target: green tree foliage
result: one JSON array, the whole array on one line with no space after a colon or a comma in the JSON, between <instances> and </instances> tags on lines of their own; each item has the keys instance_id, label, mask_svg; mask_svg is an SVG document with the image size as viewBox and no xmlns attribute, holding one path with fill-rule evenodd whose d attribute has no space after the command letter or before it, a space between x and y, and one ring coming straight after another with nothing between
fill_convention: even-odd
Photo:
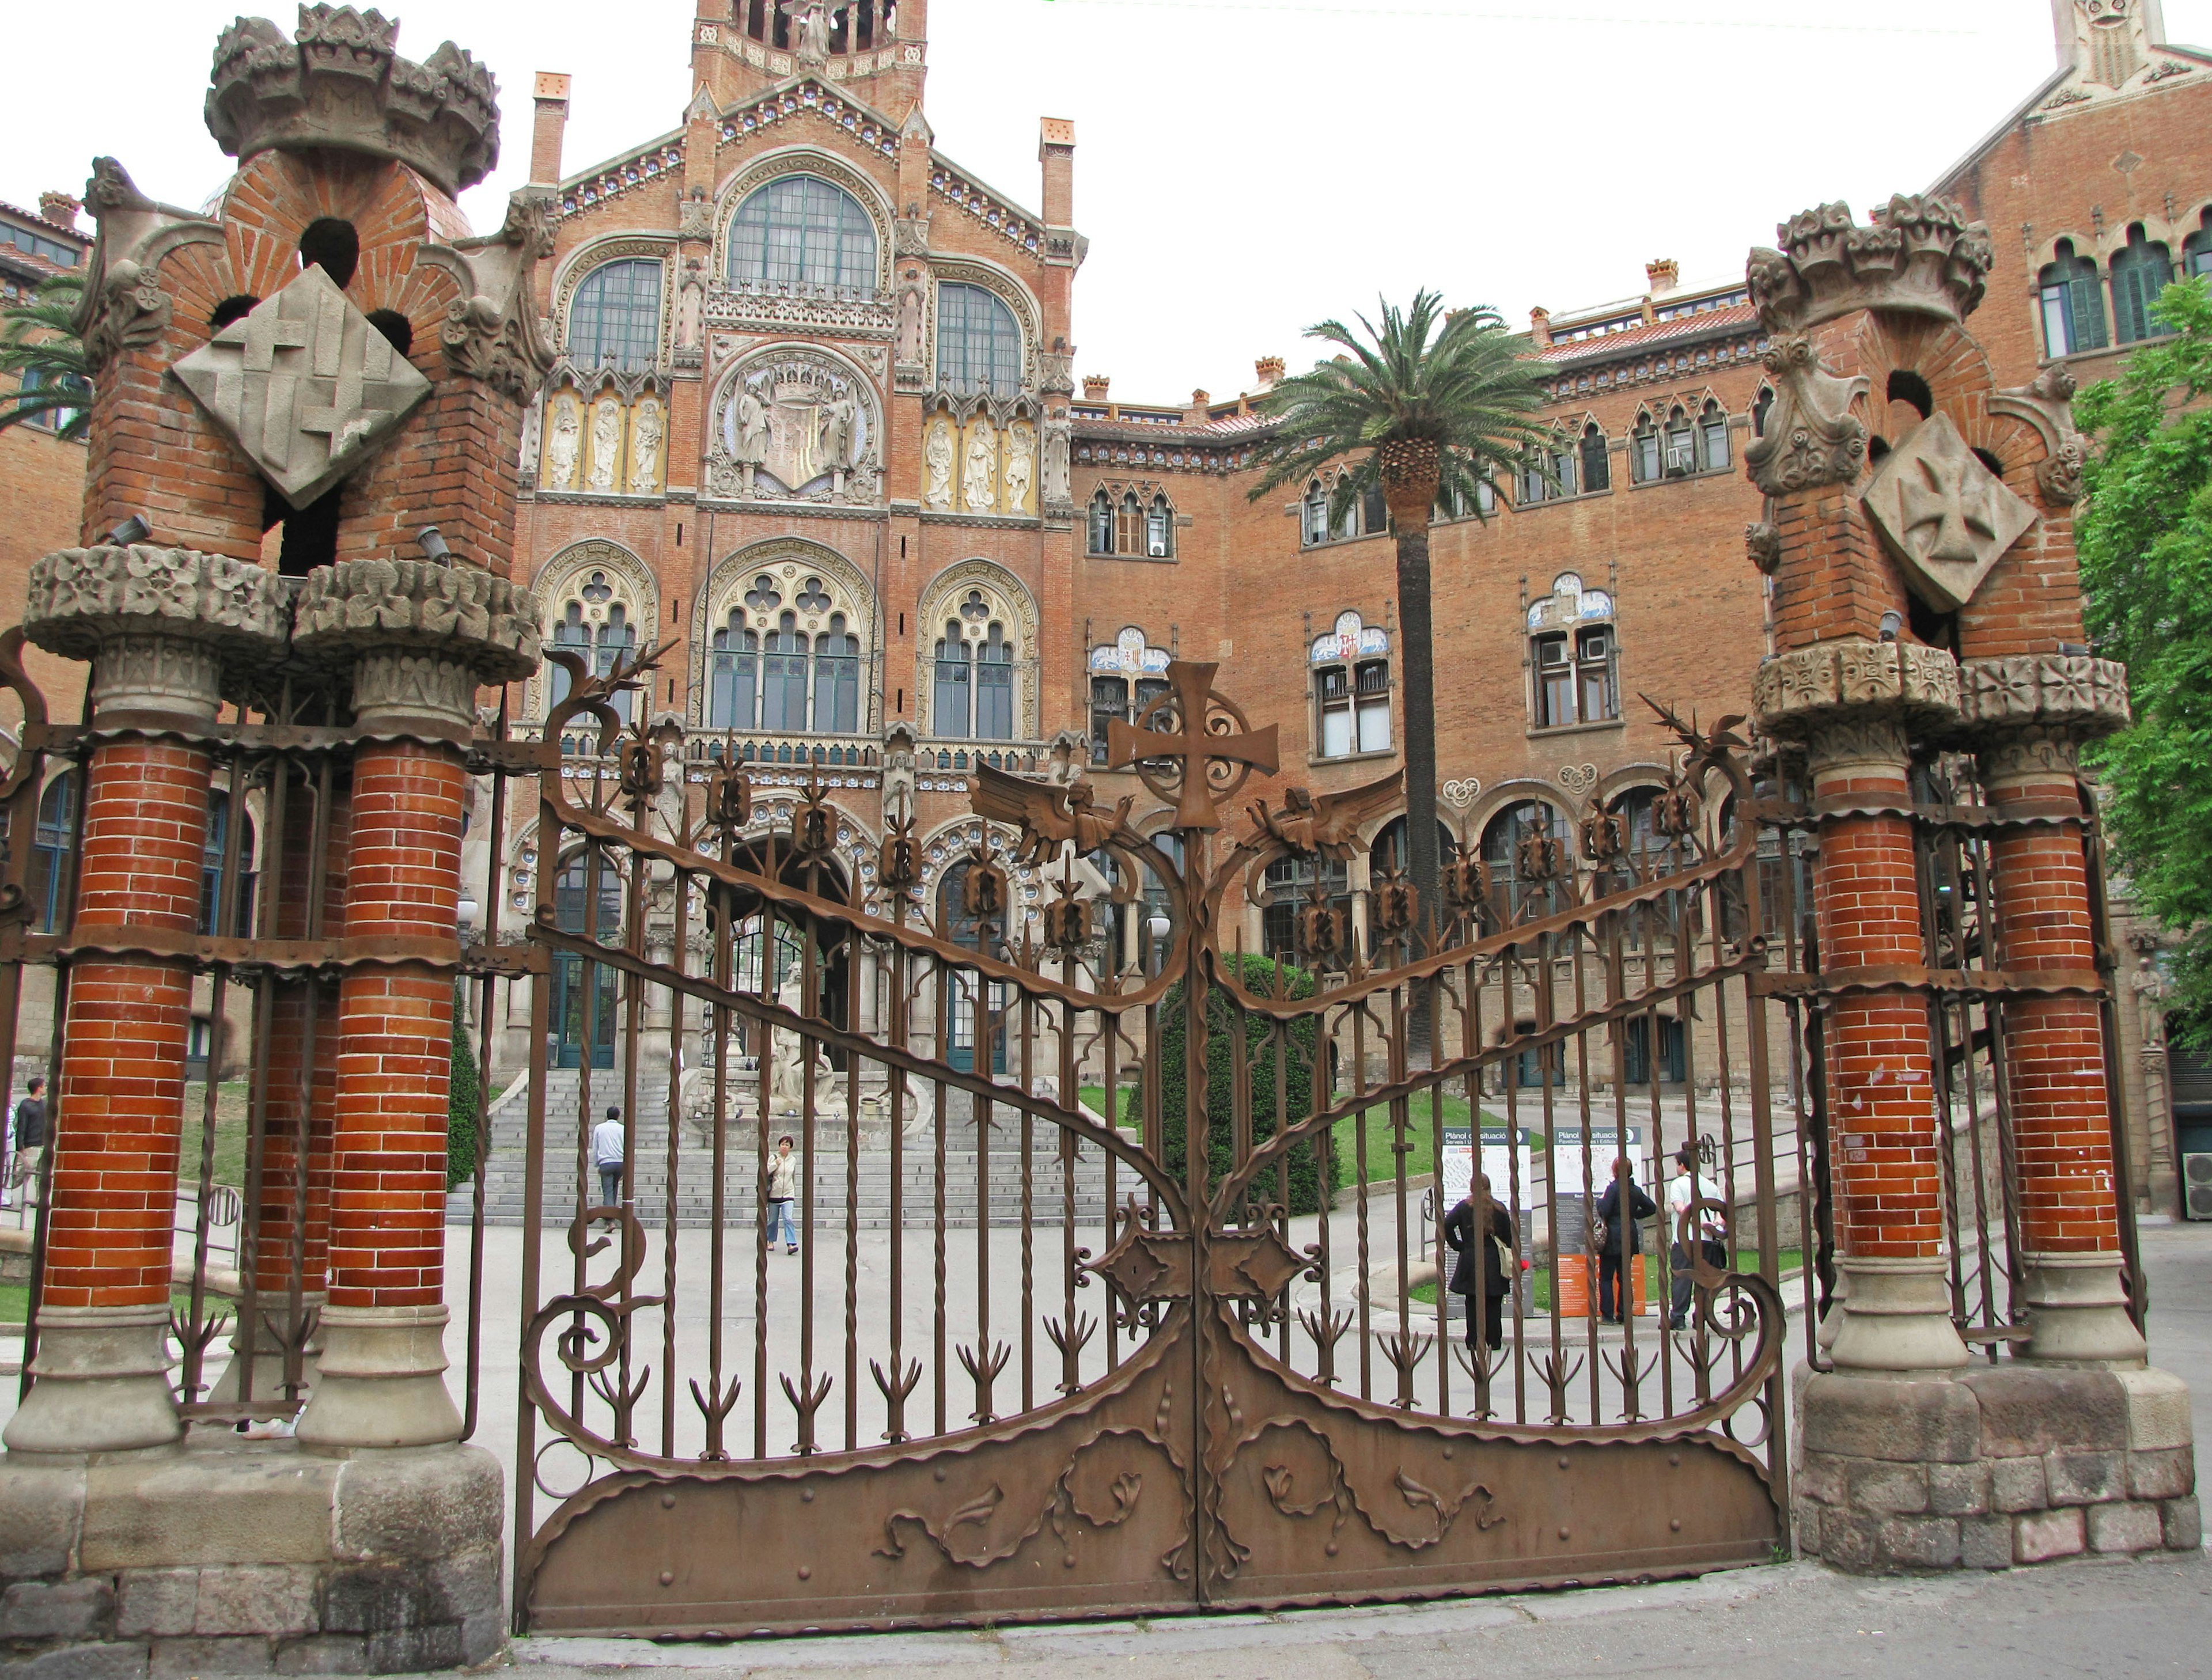
<instances>
[{"instance_id":1,"label":"green tree foliage","mask_svg":"<svg viewBox=\"0 0 2212 1680\"><path fill-rule=\"evenodd\" d=\"M2106 792L2105 810L2114 851L2141 909L2182 936L2174 997L2184 1038L2198 1046L2212 1045L2212 291L2202 279L2166 287L2154 309L2174 335L2136 349L2123 376L2089 389L2078 404L2079 424L2093 439L2077 535L2087 621L2100 655L2128 664L2136 724L2095 750L2091 761Z\"/></svg>"},{"instance_id":2,"label":"green tree foliage","mask_svg":"<svg viewBox=\"0 0 2212 1680\"><path fill-rule=\"evenodd\" d=\"M449 1191L468 1181L476 1171L481 1082L474 1045L457 1006L452 1031L447 1169L447 1187Z\"/></svg>"},{"instance_id":3,"label":"green tree foliage","mask_svg":"<svg viewBox=\"0 0 2212 1680\"><path fill-rule=\"evenodd\" d=\"M1243 1037L1253 1097L1252 1137L1255 1147L1274 1136L1279 1067L1284 1083L1283 1114L1291 1125L1312 1113L1312 1071L1317 1035L1316 1019L1309 1016L1291 1024L1284 1035L1274 1036L1267 1016L1245 1016ZM1217 987L1207 997L1207 1149L1210 1186L1218 1187L1234 1163L1235 1125L1232 1085L1239 1012ZM1183 986L1179 982L1166 993L1160 1008L1160 1083L1166 1169L1179 1186L1184 1182L1187 1163ZM1256 955L1236 957L1244 989L1255 994L1294 1000L1312 998L1316 987L1311 973ZM1301 1145L1290 1154L1290 1210L1294 1215L1316 1212L1321 1204L1316 1148ZM1255 1188L1255 1201L1275 1200L1278 1183L1271 1173ZM1340 1175L1326 1133L1318 1141L1319 1152L1328 1159L1332 1188ZM1291 1053L1281 1053L1286 1038Z\"/></svg>"},{"instance_id":4,"label":"green tree foliage","mask_svg":"<svg viewBox=\"0 0 2212 1680\"><path fill-rule=\"evenodd\" d=\"M17 389L0 395L0 430L33 420L51 427L60 415L70 416L58 428L58 436L82 440L88 427L91 391L82 346L75 331L74 318L84 291L81 275L69 274L49 278L31 298L0 310L0 373L15 377Z\"/></svg>"}]
</instances>

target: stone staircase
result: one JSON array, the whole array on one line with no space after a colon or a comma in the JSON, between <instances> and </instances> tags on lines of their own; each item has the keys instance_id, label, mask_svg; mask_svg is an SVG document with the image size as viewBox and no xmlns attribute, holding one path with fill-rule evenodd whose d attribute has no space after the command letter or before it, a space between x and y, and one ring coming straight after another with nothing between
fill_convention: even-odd
<instances>
[{"instance_id":1,"label":"stone staircase","mask_svg":"<svg viewBox=\"0 0 2212 1680\"><path fill-rule=\"evenodd\" d=\"M490 1148L484 1180L487 1224L513 1226L524 1222L529 1089L525 1083L496 1103L489 1117ZM667 1222L667 1077L641 1072L633 1138L635 1205L641 1225L656 1229ZM546 1077L548 1148L544 1222L558 1227L574 1216L580 1078L576 1070L554 1070ZM713 1220L710 1095L703 1090L689 1093L678 1156L676 1222L679 1227L704 1228ZM946 1098L945 1225L974 1229L979 1200L975 1104L967 1093L952 1090ZM854 1215L859 1229L887 1229L890 1227L891 1153L889 1129L864 1084ZM994 1107L988 1140L988 1224L1012 1228L1022 1223L1021 1116L1018 1111ZM935 1178L933 1089L918 1086L921 1123L903 1136L901 1176L906 1228L927 1228L933 1222ZM842 1229L846 1224L848 1152L853 1130L842 1116L826 1115L816 1121L814 1217L817 1229ZM757 1120L743 1113L727 1124L724 1174L725 1222L750 1228L757 1211L760 1130ZM1057 1227L1062 1216L1060 1131L1040 1120L1032 1125L1030 1192L1034 1223ZM1080 1226L1103 1226L1106 1204L1104 1152L1079 1142L1073 1168L1076 1220ZM620 1070L594 1072L591 1106L600 1113L621 1095ZM448 1219L465 1222L471 1216L472 1189L465 1184L449 1195ZM805 1142L796 1118L771 1117L769 1143L786 1134ZM1125 1195L1134 1178L1124 1171L1119 1178ZM599 1190L595 1174L588 1182L594 1203Z\"/></svg>"}]
</instances>

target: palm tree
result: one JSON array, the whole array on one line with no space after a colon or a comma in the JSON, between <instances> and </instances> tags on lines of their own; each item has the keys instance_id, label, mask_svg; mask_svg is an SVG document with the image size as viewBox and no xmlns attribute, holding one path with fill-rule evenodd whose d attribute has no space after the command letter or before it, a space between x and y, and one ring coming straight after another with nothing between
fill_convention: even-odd
<instances>
[{"instance_id":1,"label":"palm tree","mask_svg":"<svg viewBox=\"0 0 2212 1680\"><path fill-rule=\"evenodd\" d=\"M1549 429L1535 417L1547 399L1532 365L1522 358L1500 316L1486 306L1446 312L1438 294L1424 289L1403 312L1383 300L1379 328L1362 316L1358 335L1334 319L1310 328L1306 336L1340 346L1343 353L1279 384L1263 400L1261 412L1278 422L1273 440L1261 452L1265 473L1249 494L1254 500L1340 461L1349 464L1334 490L1331 523L1378 484L1389 507L1396 548L1410 870L1426 918L1438 907L1439 859L1430 525L1440 500L1481 515L1480 488L1495 492L1549 440Z\"/></svg>"},{"instance_id":2,"label":"palm tree","mask_svg":"<svg viewBox=\"0 0 2212 1680\"><path fill-rule=\"evenodd\" d=\"M76 332L75 316L84 293L82 276L65 273L48 278L31 298L0 310L0 373L16 376L16 390L0 394L0 430L33 420L57 426L57 435L71 440L82 440L88 427L91 389L83 348Z\"/></svg>"}]
</instances>

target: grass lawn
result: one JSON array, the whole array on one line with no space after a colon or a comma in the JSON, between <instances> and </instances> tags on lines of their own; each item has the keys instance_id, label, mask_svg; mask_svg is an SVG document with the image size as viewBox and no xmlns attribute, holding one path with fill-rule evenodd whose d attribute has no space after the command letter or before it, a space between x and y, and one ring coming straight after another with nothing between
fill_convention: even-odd
<instances>
[{"instance_id":1,"label":"grass lawn","mask_svg":"<svg viewBox=\"0 0 2212 1680\"><path fill-rule=\"evenodd\" d=\"M1353 1183L1358 1171L1358 1128L1364 1127L1366 1148L1366 1182L1389 1182L1395 1178L1395 1137L1389 1106L1385 1104L1343 1119L1334 1128L1334 1143L1340 1161L1340 1180L1345 1185ZM1421 1095L1407 1101L1406 1171L1410 1179L1434 1172L1435 1123L1430 1097ZM1470 1126L1471 1108L1466 1099L1447 1095L1442 1101L1442 1123L1445 1128ZM1480 1124L1495 1128L1505 1124L1498 1115L1483 1110Z\"/></svg>"},{"instance_id":2,"label":"grass lawn","mask_svg":"<svg viewBox=\"0 0 2212 1680\"><path fill-rule=\"evenodd\" d=\"M1122 1110L1118 1122L1124 1130L1141 1131L1137 1111L1137 1088L1124 1085L1117 1088L1116 1094ZM1104 1086L1085 1085L1079 1088L1079 1101L1093 1112L1103 1116L1106 1111L1106 1094Z\"/></svg>"},{"instance_id":3,"label":"grass lawn","mask_svg":"<svg viewBox=\"0 0 2212 1680\"><path fill-rule=\"evenodd\" d=\"M217 1088L217 1115L214 1167L214 1182L242 1189L245 1184L249 1125L249 1083L240 1080L224 1083ZM198 1187L206 1086L191 1083L185 1087L185 1113L186 1119L179 1168L180 1180L188 1188Z\"/></svg>"}]
</instances>

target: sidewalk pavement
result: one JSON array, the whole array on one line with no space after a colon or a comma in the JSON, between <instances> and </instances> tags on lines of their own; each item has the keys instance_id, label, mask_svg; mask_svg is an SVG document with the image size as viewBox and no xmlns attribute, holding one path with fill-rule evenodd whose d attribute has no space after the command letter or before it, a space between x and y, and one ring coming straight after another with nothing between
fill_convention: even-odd
<instances>
[{"instance_id":1,"label":"sidewalk pavement","mask_svg":"<svg viewBox=\"0 0 2212 1680\"><path fill-rule=\"evenodd\" d=\"M1641 1680L1752 1680L1771 1677L2030 1680L2036 1676L2203 1674L2212 1669L2212 1558L2202 1554L2080 1562L1987 1574L1864 1580L1806 1562L1718 1573L1692 1581L1402 1605L957 1632L706 1643L552 1638L516 1641L510 1659L525 1680L597 1680L643 1667L679 1671L672 1680L816 1675L832 1671L901 1680L978 1680L989 1670L1070 1680L1460 1680L1478 1673L1532 1680L1636 1675ZM2191 1383L2199 1441L2212 1441L2212 1225L2146 1225L2141 1237L2152 1289L2153 1361Z\"/></svg>"}]
</instances>

